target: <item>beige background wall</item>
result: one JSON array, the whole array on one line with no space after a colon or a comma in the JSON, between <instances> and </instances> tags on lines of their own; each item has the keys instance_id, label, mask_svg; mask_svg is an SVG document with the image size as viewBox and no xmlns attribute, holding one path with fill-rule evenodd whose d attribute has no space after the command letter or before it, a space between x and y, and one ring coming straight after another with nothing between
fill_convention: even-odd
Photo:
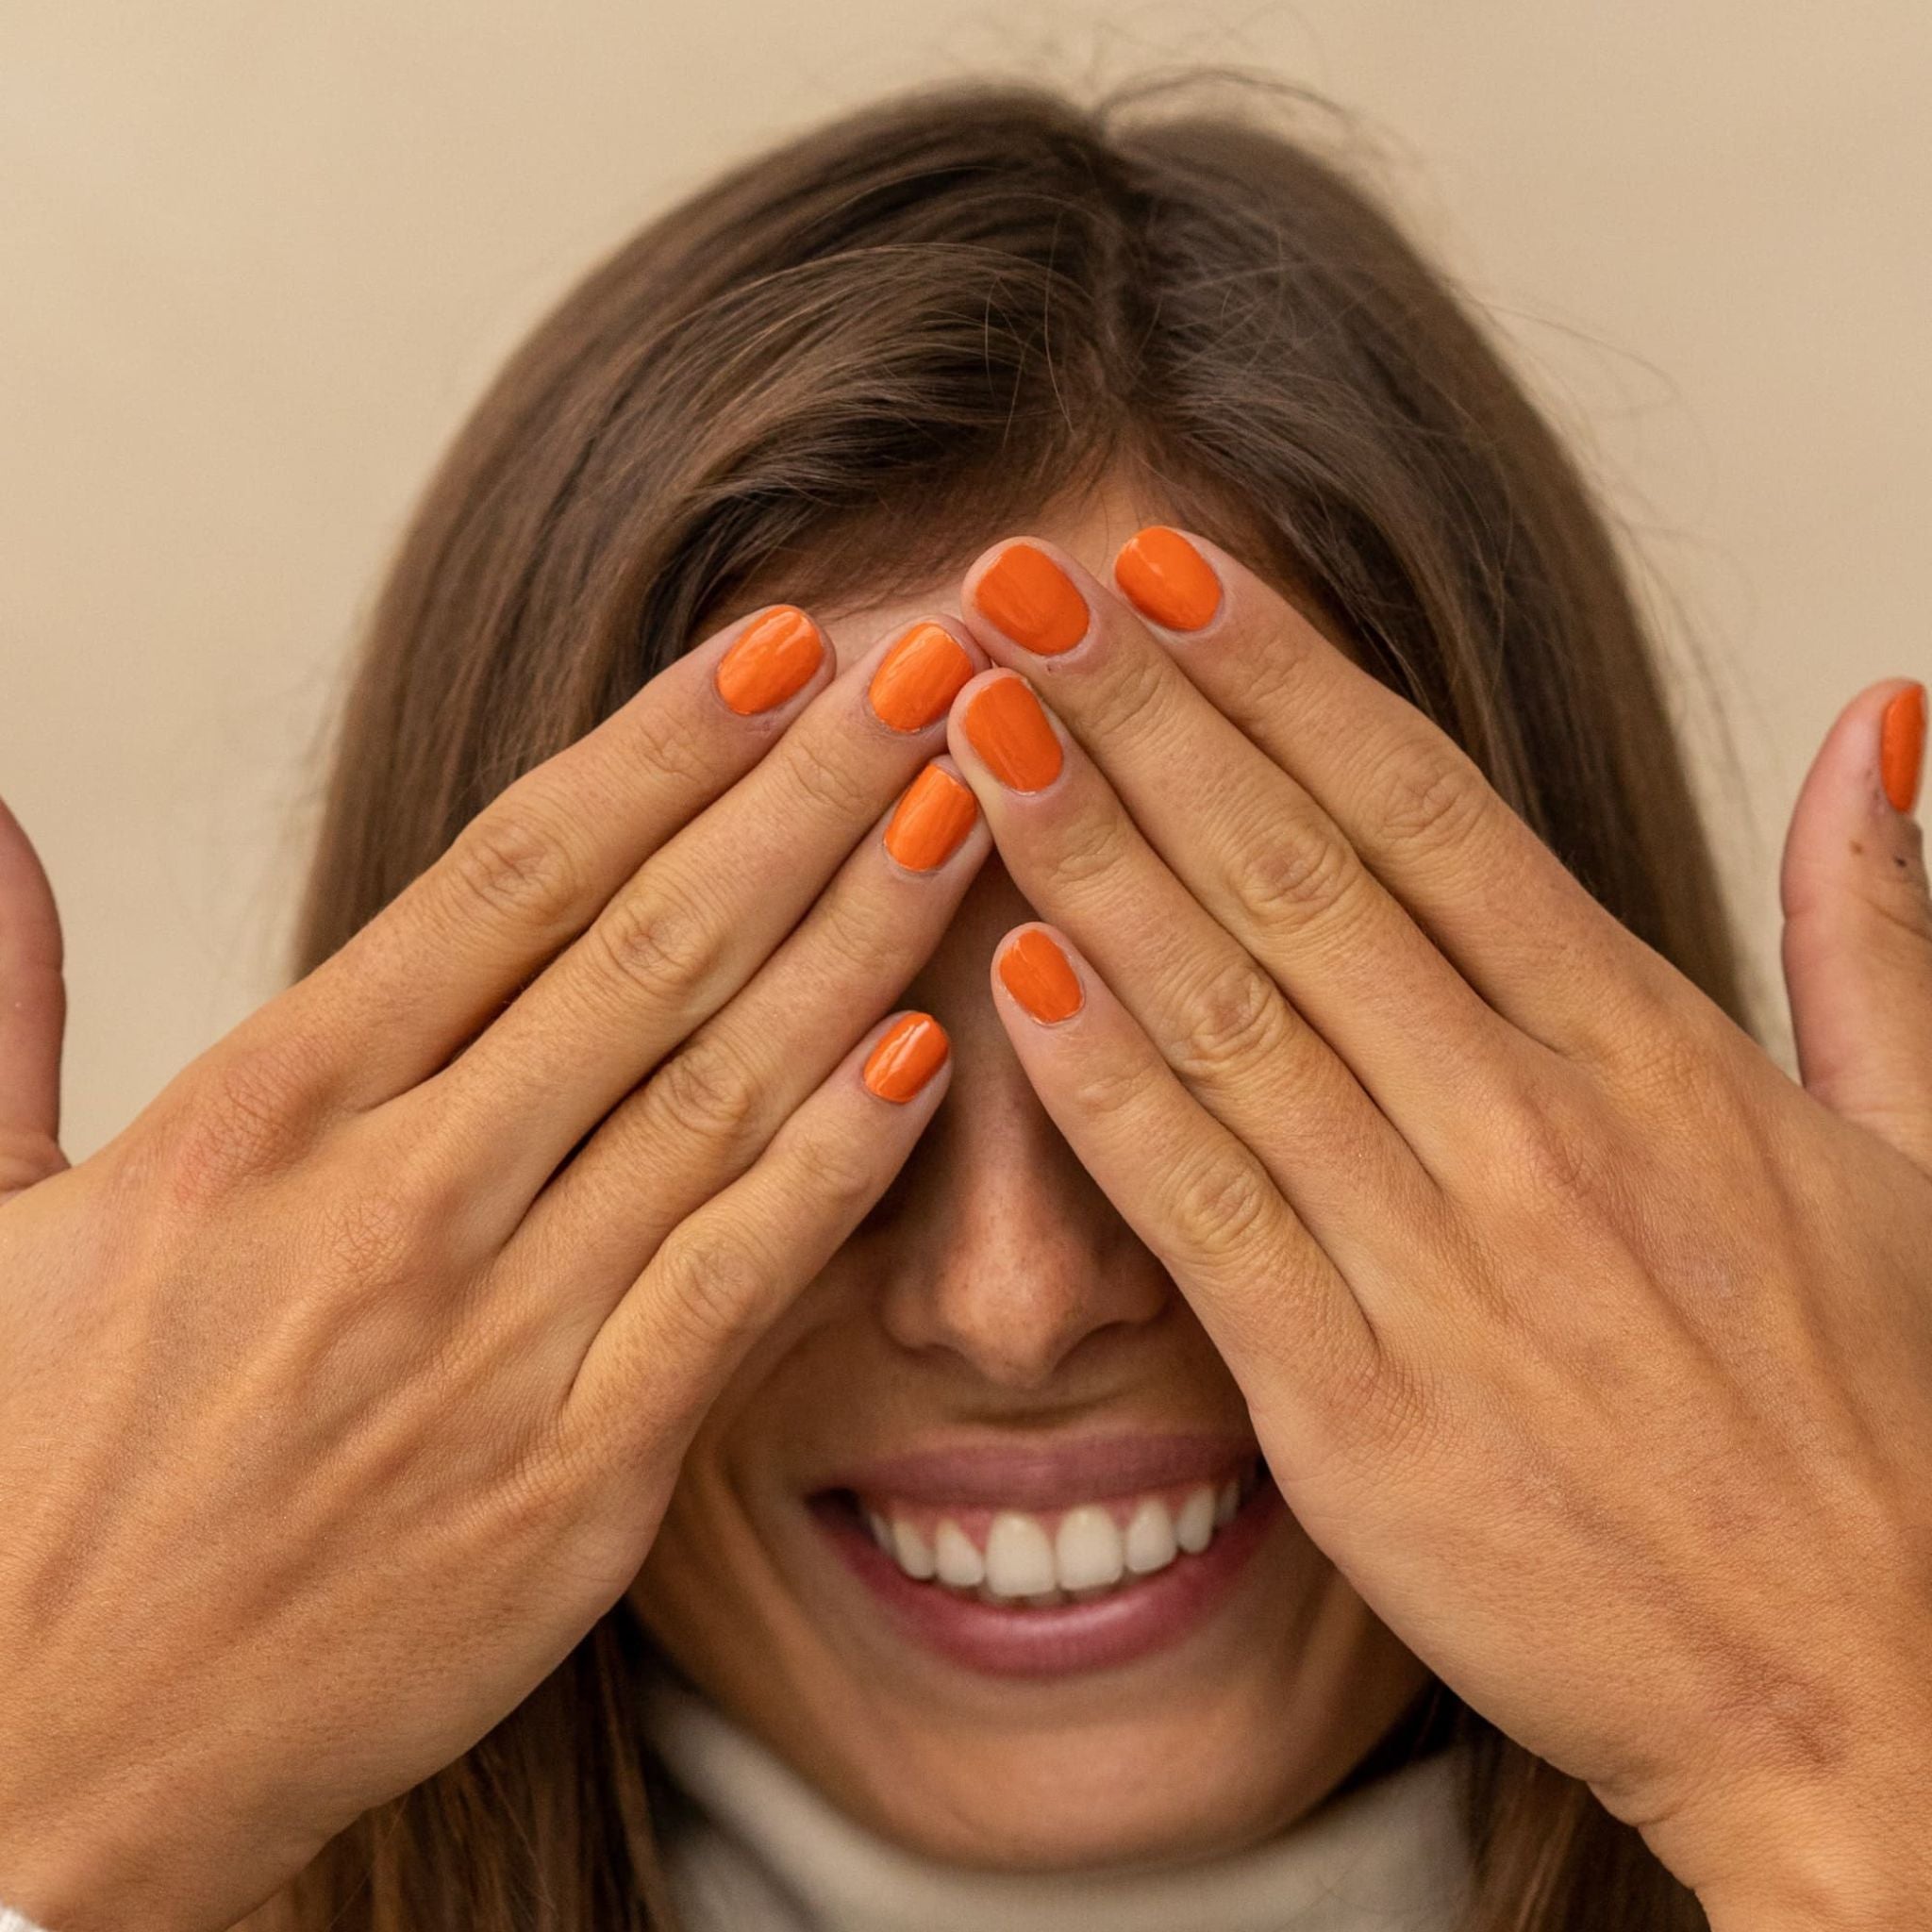
<instances>
[{"instance_id":1,"label":"beige background wall","mask_svg":"<svg viewBox=\"0 0 1932 1932\"><path fill-rule=\"evenodd\" d=\"M1701 744L1721 714L1739 761L1702 763L1759 970L1775 974L1775 859L1791 795L1828 716L1862 682L1932 664L1918 572L1932 514L1932 6L1913 0L1824 8L1807 0L1320 0L1098 8L1068 4L588 0L555 8L483 0L337 0L306 8L233 0L6 0L0 26L0 788L48 861L68 930L72 1000L65 1142L78 1159L119 1128L177 1068L274 990L312 774L305 759L381 561L430 458L508 344L592 255L724 159L841 104L924 76L1014 68L1101 82L1175 59L1250 62L1309 83L1360 111L1384 151L1383 176L1477 296L1502 312L1526 363L1604 474L1712 671L1708 699L1686 677L1685 712Z\"/></svg>"}]
</instances>

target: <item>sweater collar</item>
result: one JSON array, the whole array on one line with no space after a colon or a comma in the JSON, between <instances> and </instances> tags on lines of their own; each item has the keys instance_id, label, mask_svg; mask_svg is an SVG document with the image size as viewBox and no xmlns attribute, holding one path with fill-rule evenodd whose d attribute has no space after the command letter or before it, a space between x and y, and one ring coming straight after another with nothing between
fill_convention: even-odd
<instances>
[{"instance_id":1,"label":"sweater collar","mask_svg":"<svg viewBox=\"0 0 1932 1932\"><path fill-rule=\"evenodd\" d=\"M851 1819L765 1742L666 1671L656 1672L645 1689L644 1726L669 1775L695 1804L696 1815L668 1840L666 1854L673 1893L691 1932L1170 1932L1180 1924L1200 1932L1443 1932L1454 1923L1468 1882L1468 1862L1457 1817L1455 1751L1436 1751L1325 1804L1273 1840L1237 1853L1139 1873L994 1873L946 1865L879 1836Z\"/></svg>"}]
</instances>

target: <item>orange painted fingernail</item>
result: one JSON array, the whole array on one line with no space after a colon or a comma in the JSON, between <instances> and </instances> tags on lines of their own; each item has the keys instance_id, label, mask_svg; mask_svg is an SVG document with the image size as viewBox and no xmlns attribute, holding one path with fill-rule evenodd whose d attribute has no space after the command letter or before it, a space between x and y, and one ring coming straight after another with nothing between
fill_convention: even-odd
<instances>
[{"instance_id":1,"label":"orange painted fingernail","mask_svg":"<svg viewBox=\"0 0 1932 1932\"><path fill-rule=\"evenodd\" d=\"M1065 951L1045 933L1031 927L1022 933L1001 953L996 971L1009 993L1036 1021L1052 1024L1079 1011L1085 1001L1078 980Z\"/></svg>"},{"instance_id":2,"label":"orange painted fingernail","mask_svg":"<svg viewBox=\"0 0 1932 1932\"><path fill-rule=\"evenodd\" d=\"M902 796L882 838L888 851L900 865L922 872L937 869L956 851L973 825L978 810L977 801L971 790L941 766L929 763Z\"/></svg>"},{"instance_id":3,"label":"orange painted fingernail","mask_svg":"<svg viewBox=\"0 0 1932 1932\"><path fill-rule=\"evenodd\" d=\"M982 687L965 708L964 727L968 740L996 778L1012 790L1037 791L1057 778L1063 763L1060 743L1041 705L1023 677L1008 675Z\"/></svg>"},{"instance_id":4,"label":"orange painted fingernail","mask_svg":"<svg viewBox=\"0 0 1932 1932\"><path fill-rule=\"evenodd\" d=\"M1116 583L1139 612L1166 628L1186 631L1198 630L1210 622L1220 606L1222 593L1219 577L1195 545L1170 526L1155 525L1142 529L1127 541L1114 559Z\"/></svg>"},{"instance_id":5,"label":"orange painted fingernail","mask_svg":"<svg viewBox=\"0 0 1932 1932\"><path fill-rule=\"evenodd\" d=\"M885 1031L866 1058L863 1070L863 1082L874 1094L895 1103L904 1103L914 1097L947 1060L950 1043L943 1028L928 1014L914 1012L903 1016Z\"/></svg>"},{"instance_id":6,"label":"orange painted fingernail","mask_svg":"<svg viewBox=\"0 0 1932 1932\"><path fill-rule=\"evenodd\" d=\"M1044 551L1024 541L1009 544L977 581L973 599L980 610L1008 637L1038 655L1058 655L1078 642L1088 629L1090 614L1086 601L1071 578Z\"/></svg>"},{"instance_id":7,"label":"orange painted fingernail","mask_svg":"<svg viewBox=\"0 0 1932 1932\"><path fill-rule=\"evenodd\" d=\"M797 607L779 606L758 618L736 641L720 660L716 675L717 688L726 706L742 716L768 710L791 697L808 682L822 661L824 643L814 622Z\"/></svg>"},{"instance_id":8,"label":"orange painted fingernail","mask_svg":"<svg viewBox=\"0 0 1932 1932\"><path fill-rule=\"evenodd\" d=\"M1882 714L1880 733L1880 765L1883 786L1890 803L1901 813L1910 812L1917 796L1926 736L1926 693L1924 684L1915 683L1898 693L1888 703Z\"/></svg>"},{"instance_id":9,"label":"orange painted fingernail","mask_svg":"<svg viewBox=\"0 0 1932 1932\"><path fill-rule=\"evenodd\" d=\"M937 623L923 621L907 631L879 662L867 691L874 712L892 729L908 733L924 728L943 715L959 690L975 672L972 657L953 635Z\"/></svg>"}]
</instances>

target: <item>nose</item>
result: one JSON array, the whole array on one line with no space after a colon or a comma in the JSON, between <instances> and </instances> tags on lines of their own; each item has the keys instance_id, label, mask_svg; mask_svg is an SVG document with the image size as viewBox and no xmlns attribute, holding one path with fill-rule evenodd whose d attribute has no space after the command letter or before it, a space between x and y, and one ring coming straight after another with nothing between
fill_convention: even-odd
<instances>
[{"instance_id":1,"label":"nose","mask_svg":"<svg viewBox=\"0 0 1932 1932\"><path fill-rule=\"evenodd\" d=\"M951 1352L985 1381L1018 1391L1039 1391L1072 1374L1076 1351L1084 1373L1179 1299L1170 1280L1078 1160L1032 1091L991 1005L982 962L951 998L933 1000L951 1036L955 1061L951 1088L903 1174L908 1212L898 1218L875 1307L886 1330L904 1349ZM991 940L971 951L984 963ZM998 930L1012 923L1010 904Z\"/></svg>"}]
</instances>

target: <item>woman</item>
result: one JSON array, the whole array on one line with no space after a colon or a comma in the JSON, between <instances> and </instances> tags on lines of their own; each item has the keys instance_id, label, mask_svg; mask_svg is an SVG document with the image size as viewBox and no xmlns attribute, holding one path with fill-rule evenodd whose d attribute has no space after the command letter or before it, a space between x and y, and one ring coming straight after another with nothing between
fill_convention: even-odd
<instances>
[{"instance_id":1,"label":"woman","mask_svg":"<svg viewBox=\"0 0 1932 1932\"><path fill-rule=\"evenodd\" d=\"M58 927L23 835L5 846L8 1186L0 1219L0 1899L53 1928L835 1926L1838 1927L1907 1924L1924 1890L1932 1822L1915 1760L1932 1704L1925 1535L1932 1464L1932 914L1914 819L1924 690L1897 677L1855 695L1826 737L1794 815L1782 877L1801 1087L1745 1031L1730 938L1651 659L1603 525L1565 457L1443 285L1356 188L1256 117L1144 91L1083 112L1046 90L965 85L890 102L752 160L647 228L537 331L459 439L402 549L347 703L290 989L192 1064L111 1144L72 1169L58 1153Z\"/></svg>"}]
</instances>

